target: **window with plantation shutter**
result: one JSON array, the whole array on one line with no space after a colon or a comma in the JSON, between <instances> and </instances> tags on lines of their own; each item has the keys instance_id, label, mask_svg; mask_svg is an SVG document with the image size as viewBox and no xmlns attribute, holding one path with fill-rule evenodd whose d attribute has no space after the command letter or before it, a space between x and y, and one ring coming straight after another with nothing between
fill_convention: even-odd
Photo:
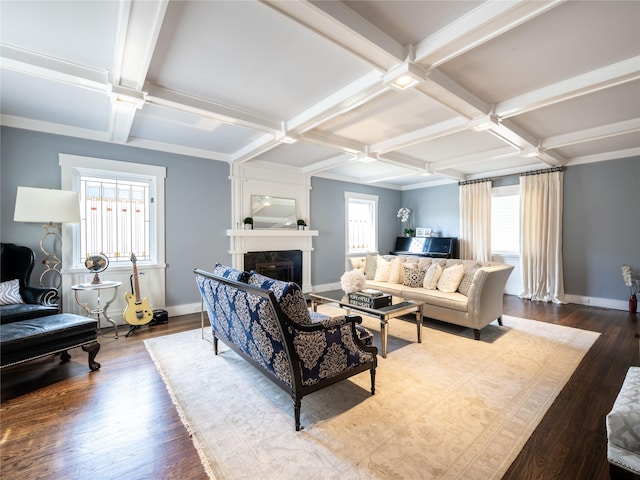
<instances>
[{"instance_id":1,"label":"window with plantation shutter","mask_svg":"<svg viewBox=\"0 0 640 480\"><path fill-rule=\"evenodd\" d=\"M347 254L353 254L377 251L377 206L378 198L377 196L345 192L346 208Z\"/></svg>"},{"instance_id":2,"label":"window with plantation shutter","mask_svg":"<svg viewBox=\"0 0 640 480\"><path fill-rule=\"evenodd\" d=\"M492 253L499 254L508 254L519 255L520 249L520 237L519 233L520 213L520 198L519 185L495 187L492 190L491 223L491 247Z\"/></svg>"}]
</instances>

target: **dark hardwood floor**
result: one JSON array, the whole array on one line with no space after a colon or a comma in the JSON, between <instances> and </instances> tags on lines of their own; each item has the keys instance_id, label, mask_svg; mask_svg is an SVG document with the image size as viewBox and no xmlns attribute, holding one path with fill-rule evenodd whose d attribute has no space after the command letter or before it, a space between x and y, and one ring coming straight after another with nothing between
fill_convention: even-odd
<instances>
[{"instance_id":1,"label":"dark hardwood floor","mask_svg":"<svg viewBox=\"0 0 640 480\"><path fill-rule=\"evenodd\" d=\"M49 357L2 370L0 419L1 427L0 447L1 451L0 477L4 480L22 479L155 479L207 479L206 475L190 438L143 343L144 339L200 327L199 314L170 318L169 324L142 328L125 339L126 327L120 327L120 339L100 337L102 347L97 359L103 365L99 371L89 372L85 353L78 349L71 351L72 361L61 366L57 357ZM629 366L640 365L638 340L633 335L640 330L638 318L625 312L572 305L558 305L534 303L506 295L504 310L506 314L601 332L600 336L506 474L504 480L609 479L609 468L606 459L605 415L610 410Z\"/></svg>"}]
</instances>

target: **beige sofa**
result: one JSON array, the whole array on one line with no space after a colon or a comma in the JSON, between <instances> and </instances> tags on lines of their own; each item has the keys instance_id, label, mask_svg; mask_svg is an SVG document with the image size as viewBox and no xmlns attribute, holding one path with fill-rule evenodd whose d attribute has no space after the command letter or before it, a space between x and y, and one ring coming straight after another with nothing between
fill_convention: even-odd
<instances>
[{"instance_id":1,"label":"beige sofa","mask_svg":"<svg viewBox=\"0 0 640 480\"><path fill-rule=\"evenodd\" d=\"M422 316L474 329L475 340L479 340L481 329L496 319L501 326L504 287L514 267L506 264L493 262L478 262L474 260L446 259L384 255L369 255L362 257L350 257L351 267L362 271L366 278L366 288L375 289L406 299L424 302ZM437 285L433 282L434 272L439 268L441 272ZM419 281L424 275L430 281L429 288L425 288L424 280Z\"/></svg>"}]
</instances>

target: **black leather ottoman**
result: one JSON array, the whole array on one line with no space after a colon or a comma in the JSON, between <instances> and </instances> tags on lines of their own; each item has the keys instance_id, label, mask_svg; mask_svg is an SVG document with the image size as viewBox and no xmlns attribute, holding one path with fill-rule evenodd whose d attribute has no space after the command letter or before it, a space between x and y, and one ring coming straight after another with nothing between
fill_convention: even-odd
<instances>
[{"instance_id":1,"label":"black leather ottoman","mask_svg":"<svg viewBox=\"0 0 640 480\"><path fill-rule=\"evenodd\" d=\"M97 320L73 314L62 313L48 316L18 321L0 325L0 367L5 367L52 354L61 352L61 363L68 361L71 357L66 350L79 347L88 353L88 361L89 367L92 371L100 368L100 364L94 360L101 346L97 341Z\"/></svg>"}]
</instances>

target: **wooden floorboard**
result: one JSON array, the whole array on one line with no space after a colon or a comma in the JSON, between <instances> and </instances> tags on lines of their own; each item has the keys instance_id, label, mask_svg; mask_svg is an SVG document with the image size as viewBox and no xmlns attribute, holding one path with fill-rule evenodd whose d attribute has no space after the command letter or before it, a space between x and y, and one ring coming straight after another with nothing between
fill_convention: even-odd
<instances>
[{"instance_id":1,"label":"wooden floorboard","mask_svg":"<svg viewBox=\"0 0 640 480\"><path fill-rule=\"evenodd\" d=\"M48 357L2 370L0 420L0 476L3 480L60 479L155 479L207 479L206 475L190 438L143 343L144 339L200 327L200 316L195 314L170 319L168 324L141 328L125 339L126 327L120 327L120 339L100 337L102 347L97 359L103 366L99 371L90 372L87 365L87 354L78 349L72 351L72 361L60 366L58 357ZM600 332L600 336L503 478L503 480L534 480L609 479L609 468L606 459L605 415L611 408L629 366L640 365L639 344L633 335L640 330L637 317L626 312L573 305L539 304L506 295L504 305L505 314Z\"/></svg>"}]
</instances>

